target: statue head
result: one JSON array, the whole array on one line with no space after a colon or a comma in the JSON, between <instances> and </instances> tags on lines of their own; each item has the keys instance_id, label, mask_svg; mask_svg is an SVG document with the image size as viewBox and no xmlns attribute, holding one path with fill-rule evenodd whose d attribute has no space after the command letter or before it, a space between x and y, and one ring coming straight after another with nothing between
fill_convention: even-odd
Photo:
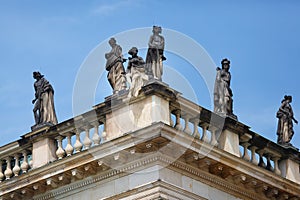
<instances>
[{"instance_id":1,"label":"statue head","mask_svg":"<svg viewBox=\"0 0 300 200\"><path fill-rule=\"evenodd\" d=\"M40 72L36 71L37 72L33 72L33 78L35 79L39 79L43 77L44 75L43 76Z\"/></svg>"},{"instance_id":2,"label":"statue head","mask_svg":"<svg viewBox=\"0 0 300 200\"><path fill-rule=\"evenodd\" d=\"M110 46L114 46L116 43L116 42L115 38L111 37L113 38L110 38L109 42Z\"/></svg>"},{"instance_id":3,"label":"statue head","mask_svg":"<svg viewBox=\"0 0 300 200\"><path fill-rule=\"evenodd\" d=\"M230 66L230 61L226 58L224 58L221 62L222 66L222 70L223 69L229 70Z\"/></svg>"},{"instance_id":4,"label":"statue head","mask_svg":"<svg viewBox=\"0 0 300 200\"><path fill-rule=\"evenodd\" d=\"M138 49L136 47L132 47L128 52L128 54L132 55L133 57L133 55L138 53Z\"/></svg>"},{"instance_id":5,"label":"statue head","mask_svg":"<svg viewBox=\"0 0 300 200\"><path fill-rule=\"evenodd\" d=\"M155 26L154 24L152 32L155 33L160 34L162 32L162 28L159 26Z\"/></svg>"},{"instance_id":6,"label":"statue head","mask_svg":"<svg viewBox=\"0 0 300 200\"><path fill-rule=\"evenodd\" d=\"M284 97L284 101L292 102L292 96L290 95L285 95Z\"/></svg>"}]
</instances>

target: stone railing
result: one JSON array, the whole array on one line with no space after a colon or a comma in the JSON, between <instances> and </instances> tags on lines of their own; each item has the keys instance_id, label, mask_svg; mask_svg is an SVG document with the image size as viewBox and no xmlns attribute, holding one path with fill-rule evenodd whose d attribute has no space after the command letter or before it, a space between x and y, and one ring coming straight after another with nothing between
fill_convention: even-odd
<instances>
[{"instance_id":1,"label":"stone railing","mask_svg":"<svg viewBox=\"0 0 300 200\"><path fill-rule=\"evenodd\" d=\"M128 99L126 94L114 96L107 98L105 102L97 105L90 111L69 120L63 122L51 127L46 127L36 131L24 135L21 140L7 145L0 148L0 164L1 162L0 177L1 181L14 177L26 172L31 169L35 169L52 162L66 158L100 145L104 142L150 125L155 122L162 122L171 126L178 130L178 134L186 134L211 146L226 151L234 156L295 182L300 183L299 162L300 164L299 152L293 149L286 149L272 142L249 130L249 127L233 119L222 117L180 96L180 94L165 85L154 83L144 87L140 96L135 99ZM122 119L123 125L115 126Z\"/></svg>"},{"instance_id":2,"label":"stone railing","mask_svg":"<svg viewBox=\"0 0 300 200\"><path fill-rule=\"evenodd\" d=\"M224 150L232 154L257 166L295 182L300 183L300 153L294 148L285 148L249 130L249 127L229 117L224 118L213 113L208 110L197 105L181 97L179 97L176 102L170 102L170 126L174 127L174 128L194 137L194 138L216 147Z\"/></svg>"},{"instance_id":3,"label":"stone railing","mask_svg":"<svg viewBox=\"0 0 300 200\"><path fill-rule=\"evenodd\" d=\"M99 145L104 142L106 138L105 125L105 121L96 121L89 123L85 123L85 124L79 127L77 127L71 130L66 130L58 131L59 134L54 138L57 142L57 149L55 153L58 159L61 159L67 156L71 156L72 155Z\"/></svg>"},{"instance_id":4,"label":"stone railing","mask_svg":"<svg viewBox=\"0 0 300 200\"><path fill-rule=\"evenodd\" d=\"M207 110L183 98L179 98L178 103L170 103L170 125L176 129L185 133L191 135L197 139L201 140L214 146L218 146L218 140L217 140L220 128L218 123L212 123L211 119L217 122L222 122L223 118L220 117L211 113Z\"/></svg>"},{"instance_id":5,"label":"stone railing","mask_svg":"<svg viewBox=\"0 0 300 200\"><path fill-rule=\"evenodd\" d=\"M32 157L32 145L28 144L22 145L19 141L8 144L2 147L0 147L0 182L2 181L11 179L12 177L16 177L24 173L27 173L32 167L33 162Z\"/></svg>"},{"instance_id":6,"label":"stone railing","mask_svg":"<svg viewBox=\"0 0 300 200\"><path fill-rule=\"evenodd\" d=\"M240 144L242 147L242 152L241 157L245 160L251 163L274 173L288 179L292 180L292 181L300 183L300 159L298 150L294 148L286 148L279 145L251 131L247 133L240 137Z\"/></svg>"}]
</instances>

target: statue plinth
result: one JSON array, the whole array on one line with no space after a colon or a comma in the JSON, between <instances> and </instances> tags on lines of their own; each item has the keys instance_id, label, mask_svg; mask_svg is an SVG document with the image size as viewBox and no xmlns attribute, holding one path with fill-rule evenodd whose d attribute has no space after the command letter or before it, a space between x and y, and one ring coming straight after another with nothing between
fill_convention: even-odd
<instances>
[{"instance_id":1,"label":"statue plinth","mask_svg":"<svg viewBox=\"0 0 300 200\"><path fill-rule=\"evenodd\" d=\"M111 111L106 115L106 125L107 141L122 135L151 125L156 122L162 122L166 124L170 124L170 120L169 99L176 98L176 91L169 88L166 84L159 81L149 81L152 82L144 86L143 86L138 96L129 98L126 92L119 94L115 94L105 98L105 103Z\"/></svg>"},{"instance_id":2,"label":"statue plinth","mask_svg":"<svg viewBox=\"0 0 300 200\"><path fill-rule=\"evenodd\" d=\"M278 144L287 149L292 149L298 151L299 151L299 149L295 147L290 143L281 143L283 144Z\"/></svg>"},{"instance_id":3,"label":"statue plinth","mask_svg":"<svg viewBox=\"0 0 300 200\"><path fill-rule=\"evenodd\" d=\"M220 115L220 116L225 118L228 117L237 121L238 121L238 120L237 116L232 113L233 114L229 114L218 112L214 112L219 115Z\"/></svg>"},{"instance_id":4,"label":"statue plinth","mask_svg":"<svg viewBox=\"0 0 300 200\"><path fill-rule=\"evenodd\" d=\"M54 124L47 122L40 124L36 124L32 126L31 125L31 130L34 131L38 130L39 129L45 128L46 127L50 127L54 125Z\"/></svg>"}]
</instances>

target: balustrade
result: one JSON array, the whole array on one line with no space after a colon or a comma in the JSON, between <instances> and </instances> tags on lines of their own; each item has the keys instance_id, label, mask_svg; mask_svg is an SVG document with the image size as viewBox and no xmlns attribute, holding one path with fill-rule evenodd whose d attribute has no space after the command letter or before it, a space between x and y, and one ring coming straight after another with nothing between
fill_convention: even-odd
<instances>
[{"instance_id":1,"label":"balustrade","mask_svg":"<svg viewBox=\"0 0 300 200\"><path fill-rule=\"evenodd\" d=\"M280 165L280 162L284 159L289 159L283 154L280 146L260 137L256 141L252 139L256 134L246 128L241 130L235 127L242 127L241 123L231 120L230 123L235 123L229 131L226 126L225 119L201 107L180 97L176 103L170 101L169 108L169 116L165 117L170 119L169 125L175 129L177 134L184 134L202 142L204 144L212 145L216 149L218 148L233 154L233 155L254 165L265 169L279 175L283 174L283 167L288 166L289 163ZM73 119L69 121L56 125L55 129L51 129L38 137L49 139L49 143L53 143L53 148L49 147L50 150L53 149L56 156L53 161L60 160L90 149L100 145L106 141L106 112L100 115L97 110L97 118L91 117L87 114L88 117L82 116ZM16 141L14 148L8 147L4 148L8 152L0 153L0 181L8 180L26 173L33 168L34 164L32 146L33 145L27 144L21 148ZM223 119L225 127L219 127L218 123L213 123L210 116L214 116L218 119ZM227 148L220 147L223 145L233 140L236 140L231 144L234 148L231 153ZM272 143L272 148L266 145L262 145L266 142ZM39 167L46 163L34 166ZM240 155L239 148L242 150ZM223 138L227 139L225 143ZM225 135L223 131L227 131ZM39 153L37 150L35 155ZM100 109L100 106L95 109ZM242 132L244 129L245 133Z\"/></svg>"},{"instance_id":2,"label":"balustrade","mask_svg":"<svg viewBox=\"0 0 300 200\"><path fill-rule=\"evenodd\" d=\"M207 123L203 123L199 118L199 113L196 113L194 117L189 113L194 113L194 111L188 110L183 110L175 109L172 111L171 109L170 116L170 121L171 119L170 125L174 125L174 128L184 133L192 136L196 139L200 139L201 141L205 142L214 146L218 146L217 136L216 134L218 130L219 129L213 126L214 125L210 125ZM200 137L199 128L203 129L202 130L202 137ZM172 115L174 116L175 120L175 126L172 119Z\"/></svg>"},{"instance_id":3,"label":"balustrade","mask_svg":"<svg viewBox=\"0 0 300 200\"><path fill-rule=\"evenodd\" d=\"M6 180L8 180L14 177L16 177L24 173L27 173L31 168L31 167L28 163L28 155L31 155L31 150L22 150L22 149L18 147L15 149L15 152L13 152L4 157L0 157L0 182Z\"/></svg>"},{"instance_id":4,"label":"balustrade","mask_svg":"<svg viewBox=\"0 0 300 200\"><path fill-rule=\"evenodd\" d=\"M106 134L105 131L105 124L104 122L98 123L100 122L93 122L92 125L83 125L83 127L77 127L75 130L64 132L59 133L59 136L55 137L58 145L57 146L56 154L59 160L66 156L68 157L81 152L82 151L87 150L95 146L102 144L100 143L105 141ZM90 137L90 132L94 132L93 133L92 137ZM65 148L63 144L67 144L65 146Z\"/></svg>"},{"instance_id":5,"label":"balustrade","mask_svg":"<svg viewBox=\"0 0 300 200\"><path fill-rule=\"evenodd\" d=\"M187 134L193 136L194 138L214 146L218 146L219 142L219 132L221 135L220 128L216 127L209 122L203 120L199 117L199 113L196 114L194 110L184 106L170 106L170 125L179 131L178 134ZM266 147L262 147L252 142L251 138L254 133L250 132L244 135L237 133L232 132L233 134L237 134L238 139L236 144L239 144L242 150L241 154L237 153L237 156L254 165L274 173L278 175L282 175L282 169L280 169L279 164L283 157L282 152L276 150L277 147L275 143L275 148L271 150L270 148ZM199 132L199 128L202 129L201 133ZM191 113L195 113L194 115ZM235 148L239 149L238 147Z\"/></svg>"},{"instance_id":6,"label":"balustrade","mask_svg":"<svg viewBox=\"0 0 300 200\"><path fill-rule=\"evenodd\" d=\"M243 148L243 153L242 158L247 161L253 164L254 165L258 166L267 170L273 172L278 175L282 174L280 169L279 168L279 162L282 156L281 157L280 153L270 149L266 147L259 147L254 145L256 144L252 144L250 140L246 142L243 142L240 144Z\"/></svg>"}]
</instances>

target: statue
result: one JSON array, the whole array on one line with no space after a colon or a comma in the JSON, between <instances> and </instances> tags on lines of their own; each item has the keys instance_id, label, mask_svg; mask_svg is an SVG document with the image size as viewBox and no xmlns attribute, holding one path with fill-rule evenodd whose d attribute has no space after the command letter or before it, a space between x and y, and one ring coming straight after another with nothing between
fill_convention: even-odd
<instances>
[{"instance_id":1,"label":"statue","mask_svg":"<svg viewBox=\"0 0 300 200\"><path fill-rule=\"evenodd\" d=\"M113 90L113 93L117 93L119 91L126 89L126 83L125 70L123 64L123 62L127 61L123 57L122 52L122 48L117 44L115 38L110 38L109 43L112 48L110 52L105 54L105 58L107 59L106 65L106 69L108 72L107 78Z\"/></svg>"},{"instance_id":2,"label":"statue","mask_svg":"<svg viewBox=\"0 0 300 200\"><path fill-rule=\"evenodd\" d=\"M292 101L292 96L285 95L283 100L281 101L281 105L276 115L276 116L278 119L277 135L278 135L277 143L289 146L291 146L290 142L294 134L293 125L293 120L297 125L298 123L298 122L294 117L293 110L290 104Z\"/></svg>"},{"instance_id":3,"label":"statue","mask_svg":"<svg viewBox=\"0 0 300 200\"><path fill-rule=\"evenodd\" d=\"M162 80L163 69L163 65L162 61L166 60L165 56L163 55L164 49L164 44L165 44L163 36L159 35L162 31L161 27L157 26L153 26L153 34L150 38L148 45L149 47L147 52L146 61L147 73L150 77L152 79L156 79L160 81Z\"/></svg>"},{"instance_id":4,"label":"statue","mask_svg":"<svg viewBox=\"0 0 300 200\"><path fill-rule=\"evenodd\" d=\"M36 80L34 84L35 94L35 99L31 101L34 105L33 113L34 111L35 125L31 128L33 129L38 126L41 125L53 125L57 124L57 119L55 111L54 102L54 91L52 86L51 85L44 77L40 72L33 72L33 78Z\"/></svg>"},{"instance_id":5,"label":"statue","mask_svg":"<svg viewBox=\"0 0 300 200\"><path fill-rule=\"evenodd\" d=\"M129 60L127 70L127 81L128 81L130 85L128 97L133 97L131 96L137 97L140 90L142 86L144 86L148 80L148 76L145 73L145 63L142 57L137 56L138 50L136 47L133 47L129 50L128 55L129 53L132 57L129 58Z\"/></svg>"},{"instance_id":6,"label":"statue","mask_svg":"<svg viewBox=\"0 0 300 200\"><path fill-rule=\"evenodd\" d=\"M227 58L223 59L221 63L222 64L222 68L221 70L218 66L217 68L217 72L214 89L214 112L222 115L226 115L234 118L237 119L237 118L233 113L233 102L232 98L233 94L231 89L230 87L231 75L229 71L230 67L230 62Z\"/></svg>"}]
</instances>

